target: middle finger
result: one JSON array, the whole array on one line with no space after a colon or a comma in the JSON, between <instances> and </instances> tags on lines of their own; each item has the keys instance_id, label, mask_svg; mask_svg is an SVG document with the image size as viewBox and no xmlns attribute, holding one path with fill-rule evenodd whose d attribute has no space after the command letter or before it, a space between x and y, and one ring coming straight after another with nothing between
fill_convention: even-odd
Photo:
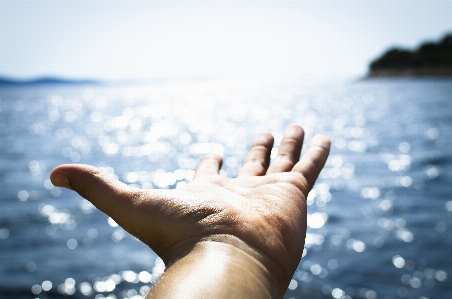
<instances>
[{"instance_id":1,"label":"middle finger","mask_svg":"<svg viewBox=\"0 0 452 299\"><path fill-rule=\"evenodd\" d=\"M286 130L284 134L281 142L279 147L277 156L268 169L267 173L283 172L290 171L293 167L299 160L302 146L303 145L304 131L300 126L296 125L290 125Z\"/></svg>"}]
</instances>

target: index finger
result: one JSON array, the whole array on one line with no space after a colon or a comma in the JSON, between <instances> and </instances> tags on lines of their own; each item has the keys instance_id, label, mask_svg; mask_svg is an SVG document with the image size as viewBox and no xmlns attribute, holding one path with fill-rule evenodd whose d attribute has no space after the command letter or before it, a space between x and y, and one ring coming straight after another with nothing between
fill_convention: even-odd
<instances>
[{"instance_id":1,"label":"index finger","mask_svg":"<svg viewBox=\"0 0 452 299\"><path fill-rule=\"evenodd\" d=\"M305 178L307 182L310 190L312 188L320 172L324 166L328 157L330 149L330 140L327 136L321 135L316 135L310 142L306 151L303 155L300 161L293 167L292 171L301 173Z\"/></svg>"}]
</instances>

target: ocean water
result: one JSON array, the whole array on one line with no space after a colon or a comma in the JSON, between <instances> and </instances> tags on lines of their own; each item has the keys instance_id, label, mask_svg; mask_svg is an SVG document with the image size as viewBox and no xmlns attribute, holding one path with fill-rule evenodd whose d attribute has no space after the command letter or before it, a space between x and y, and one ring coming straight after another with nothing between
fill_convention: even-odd
<instances>
[{"instance_id":1,"label":"ocean water","mask_svg":"<svg viewBox=\"0 0 452 299\"><path fill-rule=\"evenodd\" d=\"M224 156L223 175L234 177L254 136L260 131L269 131L276 136L276 148L287 124L298 123L305 128L307 140L317 133L327 134L332 140L331 156L308 200L308 230L304 255L284 298L448 298L452 293L452 260L450 256L452 243L452 79L398 79L340 83L318 84L247 81L238 82L214 81L178 82L127 86L56 85L0 87L0 298L142 298L164 270L164 264L152 251L75 193L52 186L48 178L52 167L62 163L86 163L101 167L125 182L138 188L175 188L189 181L199 158L211 151Z\"/></svg>"}]
</instances>

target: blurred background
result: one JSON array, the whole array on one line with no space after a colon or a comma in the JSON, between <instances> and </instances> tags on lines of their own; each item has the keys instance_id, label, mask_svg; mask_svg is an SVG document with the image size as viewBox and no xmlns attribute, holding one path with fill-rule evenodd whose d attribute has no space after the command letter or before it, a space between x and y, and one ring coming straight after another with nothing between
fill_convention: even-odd
<instances>
[{"instance_id":1,"label":"blurred background","mask_svg":"<svg viewBox=\"0 0 452 299\"><path fill-rule=\"evenodd\" d=\"M1 0L1 38L0 75L18 78L28 78L47 75L75 78L91 78L109 80L164 78L286 78L293 78L306 75L324 78L328 76L361 76L365 74L370 61L391 46L413 47L426 40L436 40L451 30L450 9L452 4L447 1L292 1L285 2L261 1L213 1L207 2L169 1L9 1Z\"/></svg>"},{"instance_id":2,"label":"blurred background","mask_svg":"<svg viewBox=\"0 0 452 299\"><path fill-rule=\"evenodd\" d=\"M275 134L277 148L284 128L292 122L304 126L308 140L316 133L328 134L333 142L331 156L308 200L308 230L303 257L284 298L446 298L451 292L452 263L448 258L452 242L452 175L452 78L444 76L396 76L365 79L371 62L393 47L415 50L424 42L437 42L452 31L452 3L448 1L224 1L202 2L174 1L0 1L0 298L142 298L166 267L153 252L76 194L53 186L48 179L51 169L60 163L85 163L97 166L136 188L178 188L190 181L199 158L210 152L221 154L225 161L221 174L234 178L254 136L262 130Z\"/></svg>"}]
</instances>

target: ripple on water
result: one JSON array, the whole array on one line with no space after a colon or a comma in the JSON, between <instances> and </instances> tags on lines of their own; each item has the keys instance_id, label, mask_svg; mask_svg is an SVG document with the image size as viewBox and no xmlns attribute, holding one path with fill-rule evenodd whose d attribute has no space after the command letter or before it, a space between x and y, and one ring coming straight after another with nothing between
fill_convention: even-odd
<instances>
[{"instance_id":1,"label":"ripple on water","mask_svg":"<svg viewBox=\"0 0 452 299\"><path fill-rule=\"evenodd\" d=\"M333 139L331 155L317 183L308 196L308 227L302 261L289 285L288 297L300 297L306 289L317 290L329 298L380 298L402 296L406 298L433 298L446 296L451 290L448 285L452 268L443 258L452 244L445 237L451 226L452 201L447 197L451 170L450 143L452 128L445 109L436 110L436 103L451 109L440 94L452 94L448 85L406 83L358 83L343 88L294 86L284 89L267 84L249 86L245 83L213 84L208 83L155 85L146 87L84 87L43 89L29 94L16 91L2 92L0 120L8 126L0 126L7 136L1 135L0 145L2 164L13 163L20 179L5 179L4 192L12 195L13 203L5 202L5 210L17 212L20 205L36 230L21 229L22 222L0 223L0 241L28 248L21 257L6 253L12 264L22 264L23 275L32 275L38 279L26 285L27 292L39 296L49 293L96 298L142 298L166 268L151 252L151 261L137 263L126 258L126 252L148 251L102 214L90 203L65 190L52 186L47 177L52 166L63 163L86 163L95 165L126 183L139 188L180 188L192 179L197 162L202 155L213 151L225 157L222 175L235 177L253 136L263 129L275 134L275 149L279 146L283 127L294 122L304 125L307 140L316 133L325 133ZM55 255L65 263L65 270L53 268ZM44 246L48 254L35 259L36 246ZM117 248L124 258L113 258L112 247ZM15 281L25 281L20 274L11 274ZM0 257L3 266L11 267L8 260ZM23 156L11 155L18 147ZM278 151L272 150L272 160ZM14 161L7 161L5 157L13 157Z\"/></svg>"}]
</instances>

